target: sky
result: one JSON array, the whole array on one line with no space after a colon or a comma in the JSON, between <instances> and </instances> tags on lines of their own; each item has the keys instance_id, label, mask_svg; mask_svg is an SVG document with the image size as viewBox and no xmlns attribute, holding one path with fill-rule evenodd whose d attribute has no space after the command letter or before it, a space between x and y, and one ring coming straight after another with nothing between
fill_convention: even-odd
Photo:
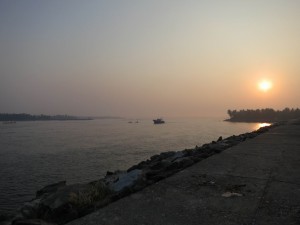
<instances>
[{"instance_id":1,"label":"sky","mask_svg":"<svg viewBox=\"0 0 300 225\"><path fill-rule=\"evenodd\" d=\"M300 107L300 1L296 0L193 0L155 0L151 1L141 0L84 1L70 0L34 0L19 1L15 0L0 0L0 113L65 114L87 116L120 116L133 118L152 117L175 117L226 116L227 109L245 109L270 108L278 109ZM265 92L258 88L261 80L267 80L272 83L272 88Z\"/></svg>"}]
</instances>

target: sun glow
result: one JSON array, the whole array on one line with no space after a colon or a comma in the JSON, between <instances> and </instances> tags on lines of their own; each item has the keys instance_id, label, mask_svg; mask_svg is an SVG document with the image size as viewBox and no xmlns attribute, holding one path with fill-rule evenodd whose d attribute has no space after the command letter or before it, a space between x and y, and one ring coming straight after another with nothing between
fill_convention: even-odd
<instances>
[{"instance_id":1,"label":"sun glow","mask_svg":"<svg viewBox=\"0 0 300 225\"><path fill-rule=\"evenodd\" d=\"M257 124L256 128L259 129L265 127L273 125L270 123L260 123L258 124Z\"/></svg>"},{"instance_id":2,"label":"sun glow","mask_svg":"<svg viewBox=\"0 0 300 225\"><path fill-rule=\"evenodd\" d=\"M265 81L261 81L258 85L259 89L262 91L266 92L272 88L272 83L270 81L264 80Z\"/></svg>"}]
</instances>

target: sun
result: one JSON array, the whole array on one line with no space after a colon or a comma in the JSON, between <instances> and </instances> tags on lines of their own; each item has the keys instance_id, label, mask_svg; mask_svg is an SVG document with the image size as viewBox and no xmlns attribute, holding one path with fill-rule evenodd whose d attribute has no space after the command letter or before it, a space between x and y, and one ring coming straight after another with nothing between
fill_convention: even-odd
<instances>
[{"instance_id":1,"label":"sun","mask_svg":"<svg viewBox=\"0 0 300 225\"><path fill-rule=\"evenodd\" d=\"M260 90L265 92L269 91L272 87L272 82L267 80L262 80L264 81L259 82L258 86Z\"/></svg>"}]
</instances>

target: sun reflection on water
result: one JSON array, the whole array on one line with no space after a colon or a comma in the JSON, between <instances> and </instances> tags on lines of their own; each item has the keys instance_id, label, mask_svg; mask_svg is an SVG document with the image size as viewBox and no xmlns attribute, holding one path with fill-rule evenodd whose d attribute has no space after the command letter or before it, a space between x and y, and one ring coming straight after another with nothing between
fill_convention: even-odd
<instances>
[{"instance_id":1,"label":"sun reflection on water","mask_svg":"<svg viewBox=\"0 0 300 225\"><path fill-rule=\"evenodd\" d=\"M272 125L271 123L258 123L257 125L256 123L255 130L261 129L260 128Z\"/></svg>"}]
</instances>

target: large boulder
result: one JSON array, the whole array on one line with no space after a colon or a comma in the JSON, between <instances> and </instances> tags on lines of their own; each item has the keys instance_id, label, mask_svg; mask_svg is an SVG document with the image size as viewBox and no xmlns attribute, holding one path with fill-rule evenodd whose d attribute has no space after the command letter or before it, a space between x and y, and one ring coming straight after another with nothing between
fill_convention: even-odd
<instances>
[{"instance_id":1,"label":"large boulder","mask_svg":"<svg viewBox=\"0 0 300 225\"><path fill-rule=\"evenodd\" d=\"M43 220L59 224L63 224L84 215L89 212L91 208L97 208L94 206L99 204L99 201L103 201L111 196L112 191L100 181L82 184L65 185L62 183L58 183L53 185L49 185L41 190L44 190L37 195L40 197L26 204L20 209L21 214L15 219L19 224L23 221L22 223L32 222L30 219L37 219L37 220L32 220L37 223L40 223ZM40 222L39 219L43 219Z\"/></svg>"},{"instance_id":2,"label":"large boulder","mask_svg":"<svg viewBox=\"0 0 300 225\"><path fill-rule=\"evenodd\" d=\"M36 192L36 198L38 198L45 194L50 194L56 192L58 189L63 187L66 186L66 181L61 181L50 185L48 185L41 189Z\"/></svg>"},{"instance_id":3,"label":"large boulder","mask_svg":"<svg viewBox=\"0 0 300 225\"><path fill-rule=\"evenodd\" d=\"M131 172L125 172L114 175L118 177L116 177L114 178L112 182L109 183L109 188L115 192L119 192L128 187L129 187L133 186L136 181L141 178L142 172L142 170L136 169L134 170L129 171Z\"/></svg>"}]
</instances>

